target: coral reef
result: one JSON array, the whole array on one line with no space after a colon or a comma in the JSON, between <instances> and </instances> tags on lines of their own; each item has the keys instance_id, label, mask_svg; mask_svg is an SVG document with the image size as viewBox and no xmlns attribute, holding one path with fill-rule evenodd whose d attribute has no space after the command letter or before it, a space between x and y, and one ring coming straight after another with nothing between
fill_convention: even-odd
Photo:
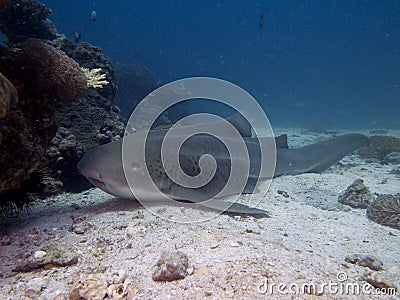
<instances>
[{"instance_id":1,"label":"coral reef","mask_svg":"<svg viewBox=\"0 0 400 300\"><path fill-rule=\"evenodd\" d=\"M114 97L116 93L116 87L113 83L115 73L109 58L105 57L100 48L86 43L75 44L62 35L58 34L53 24L46 17L52 12L42 4L32 0L16 0L11 2L5 1L0 3L0 31L5 34L8 47L0 46L0 71L2 72L0 88L0 150L3 154L0 158L0 205L6 203L19 193L18 189L33 187L29 182L40 186L46 194L59 192L63 189L70 191L80 191L89 187L87 183L76 170L76 164L85 149L94 147L122 136L124 127L118 108L114 106ZM92 69L92 77L88 79L83 68ZM32 176L36 173L46 174L44 176ZM39 184L37 178L43 180ZM100 75L98 69L102 70Z\"/></svg>"},{"instance_id":2,"label":"coral reef","mask_svg":"<svg viewBox=\"0 0 400 300\"><path fill-rule=\"evenodd\" d=\"M18 92L18 103L16 99L16 94L12 92L11 108L5 116L0 119L0 130L2 142L0 148L2 155L0 159L0 167L2 171L0 175L0 192L11 189L19 188L22 182L28 180L33 172L39 169L47 160L45 155L47 147L57 130L54 115L56 102L70 102L85 95L87 79L77 63L68 57L61 51L37 39L28 39L20 44L18 49L1 47L0 66L1 71L13 84Z\"/></svg>"},{"instance_id":3,"label":"coral reef","mask_svg":"<svg viewBox=\"0 0 400 300\"><path fill-rule=\"evenodd\" d=\"M50 40L56 38L57 34L56 28L51 21L47 19L47 16L53 12L43 4L32 0L20 0L6 1L2 0L0 4L0 31L8 37L6 41L9 45L20 42L28 38L36 38Z\"/></svg>"},{"instance_id":4,"label":"coral reef","mask_svg":"<svg viewBox=\"0 0 400 300\"><path fill-rule=\"evenodd\" d=\"M400 193L393 195L379 195L369 206L367 210L367 217L371 220L377 223L382 225L391 227L400 230Z\"/></svg>"},{"instance_id":5,"label":"coral reef","mask_svg":"<svg viewBox=\"0 0 400 300\"><path fill-rule=\"evenodd\" d=\"M382 162L387 155L393 152L400 152L400 139L396 137L390 136L370 136L370 145L362 148L358 150L358 154L363 158L368 159L376 159Z\"/></svg>"},{"instance_id":6,"label":"coral reef","mask_svg":"<svg viewBox=\"0 0 400 300\"><path fill-rule=\"evenodd\" d=\"M364 184L363 179L356 179L349 187L338 196L338 201L343 204L348 205L354 208L363 208L361 209L367 208L370 203L374 200L374 196Z\"/></svg>"}]
</instances>

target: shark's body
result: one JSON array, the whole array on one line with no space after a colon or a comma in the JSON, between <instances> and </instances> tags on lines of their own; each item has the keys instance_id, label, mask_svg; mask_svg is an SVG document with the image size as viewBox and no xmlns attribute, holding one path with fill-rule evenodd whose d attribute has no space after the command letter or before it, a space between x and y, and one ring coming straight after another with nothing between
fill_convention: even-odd
<instances>
[{"instance_id":1,"label":"shark's body","mask_svg":"<svg viewBox=\"0 0 400 300\"><path fill-rule=\"evenodd\" d=\"M78 169L92 184L113 195L124 198L135 198L124 175L135 179L130 185L135 191L146 192L143 188L147 184L137 175L143 168L147 168L151 178L160 191L171 198L199 203L217 195L227 182L231 171L231 159L240 165L245 158L241 156L230 155L225 146L216 138L206 134L198 134L193 136L184 143L180 149L179 156L179 161L183 171L190 176L195 176L200 173L199 160L202 155L208 153L213 156L217 164L216 172L213 177L206 185L194 189L175 184L168 176L161 161L161 145L167 130L151 130L147 138L145 156L146 166L139 165L137 157L144 154L139 151L130 153L123 159L130 166L134 166L133 171L130 167L124 171L122 161L122 140L103 145L87 152L78 164ZM348 154L369 143L368 137L360 134L348 134L332 138L322 142L295 149L288 149L285 135L275 138L264 138L259 140L251 137L249 129L237 128L243 137L249 155L250 161L247 182L244 189L238 192L252 193L258 178L267 179L283 175L294 175L304 173L319 173L327 169ZM234 204L227 210L233 212L255 214L265 213L265 211L238 204ZM261 151L265 153L276 153L276 162L267 162L261 167ZM144 133L131 133L126 138L132 143ZM234 147L238 141L231 139ZM147 198L157 195L149 194Z\"/></svg>"}]
</instances>

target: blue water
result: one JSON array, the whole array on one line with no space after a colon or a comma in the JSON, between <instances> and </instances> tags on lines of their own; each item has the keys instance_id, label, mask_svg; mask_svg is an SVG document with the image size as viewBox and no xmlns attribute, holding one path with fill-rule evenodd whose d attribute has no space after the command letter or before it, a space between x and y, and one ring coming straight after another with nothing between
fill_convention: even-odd
<instances>
[{"instance_id":1,"label":"blue water","mask_svg":"<svg viewBox=\"0 0 400 300\"><path fill-rule=\"evenodd\" d=\"M72 0L66 1L48 0L43 2L53 10L52 19L59 31L72 39L76 31L82 35L82 40L101 47L114 64L142 64L152 71L158 79L167 82L190 76L211 76L228 80L248 90L260 103L270 118L273 125L286 125L303 126L307 124L333 128L400 128L400 1L387 0L365 1L282 1L203 1L199 0L169 1L138 0L134 1L110 0ZM90 14L94 9L97 14L96 22L90 22ZM260 15L264 16L265 25L260 29Z\"/></svg>"}]
</instances>

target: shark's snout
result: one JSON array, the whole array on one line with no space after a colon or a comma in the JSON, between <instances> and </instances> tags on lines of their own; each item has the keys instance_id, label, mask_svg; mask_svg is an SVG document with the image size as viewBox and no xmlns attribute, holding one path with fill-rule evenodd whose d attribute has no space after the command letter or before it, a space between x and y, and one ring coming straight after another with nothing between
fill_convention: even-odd
<instances>
[{"instance_id":1,"label":"shark's snout","mask_svg":"<svg viewBox=\"0 0 400 300\"><path fill-rule=\"evenodd\" d=\"M101 173L98 172L89 165L86 160L82 159L78 164L77 167L79 172L89 180L92 184L101 189L106 189L106 185L104 181L103 180Z\"/></svg>"}]
</instances>

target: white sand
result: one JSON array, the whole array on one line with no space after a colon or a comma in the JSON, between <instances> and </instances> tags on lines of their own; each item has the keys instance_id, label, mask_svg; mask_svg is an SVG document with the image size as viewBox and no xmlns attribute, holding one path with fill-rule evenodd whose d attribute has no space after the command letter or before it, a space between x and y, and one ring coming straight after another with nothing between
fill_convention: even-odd
<instances>
[{"instance_id":1,"label":"white sand","mask_svg":"<svg viewBox=\"0 0 400 300\"><path fill-rule=\"evenodd\" d=\"M225 215L217 216L209 221L195 224L177 224L159 218L142 208L137 202L114 198L96 188L79 194L66 194L49 198L33 207L31 212L8 220L8 224L2 224L3 233L11 238L10 245L0 246L1 271L0 290L0 299L27 299L27 295L34 299L66 299L74 283L93 274L104 274L104 281L118 277L114 273L125 274L125 290L129 292L128 299L265 299L271 297L271 287L275 299L391 299L397 296L367 295L348 295L334 290L336 286L345 288L352 284L362 288L366 286L365 275L380 276L391 285L400 288L400 231L371 222L366 218L365 210L351 209L336 202L338 194L358 178L362 178L373 193L396 193L400 191L400 178L388 172L395 166L366 163L352 154L323 174L308 174L276 178L259 206L270 212L270 218L237 217ZM68 267L42 269L24 273L12 272L18 259L25 259L51 242L66 251L75 251L79 256L78 264ZM182 250L189 258L189 275L183 280L162 283L151 280L154 267L162 251L171 251ZM373 255L383 262L384 271L374 272L368 268L345 263L345 257L351 254ZM320 296L312 296L301 292L292 294L286 287L283 294L278 291L278 284L294 287L314 283ZM206 216L212 212L171 206L161 207L172 215ZM87 230L83 235L70 232L72 218L87 216ZM295 138L302 135L292 130L289 139L292 146L313 142L315 136ZM321 292L323 284L331 284L331 292L328 287ZM340 282L337 277L345 276L347 280ZM286 192L289 197L279 194L278 190ZM99 292L100 287L92 289Z\"/></svg>"}]
</instances>

